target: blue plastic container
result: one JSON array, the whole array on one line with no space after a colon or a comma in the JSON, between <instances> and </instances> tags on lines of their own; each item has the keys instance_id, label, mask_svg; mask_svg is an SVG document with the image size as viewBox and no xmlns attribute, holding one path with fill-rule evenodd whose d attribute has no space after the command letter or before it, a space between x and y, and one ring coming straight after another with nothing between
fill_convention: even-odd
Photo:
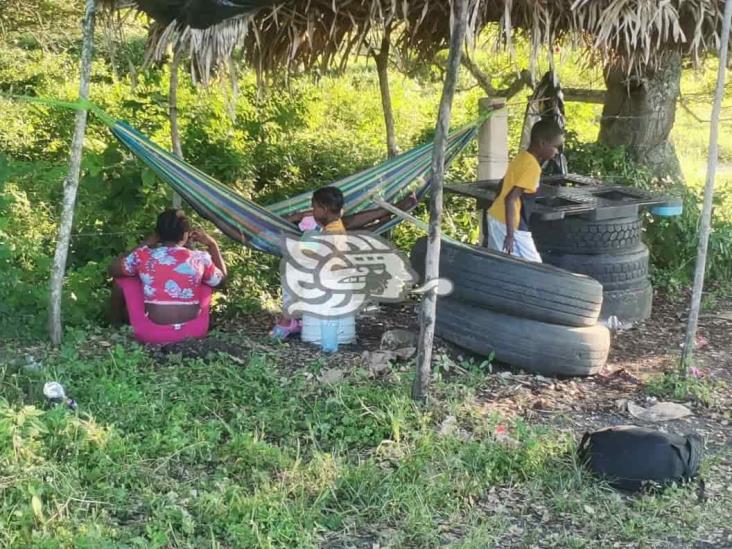
<instances>
[{"instance_id":1,"label":"blue plastic container","mask_svg":"<svg viewBox=\"0 0 732 549\"><path fill-rule=\"evenodd\" d=\"M321 348L323 352L330 353L338 352L339 340L339 319L321 319Z\"/></svg>"}]
</instances>

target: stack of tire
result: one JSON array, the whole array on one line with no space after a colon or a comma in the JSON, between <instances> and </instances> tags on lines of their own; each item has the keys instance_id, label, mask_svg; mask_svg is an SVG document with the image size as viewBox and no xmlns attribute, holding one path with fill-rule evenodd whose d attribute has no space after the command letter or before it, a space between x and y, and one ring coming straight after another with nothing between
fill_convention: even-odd
<instances>
[{"instance_id":1,"label":"stack of tire","mask_svg":"<svg viewBox=\"0 0 732 549\"><path fill-rule=\"evenodd\" d=\"M498 360L537 373L548 375L590 375L598 372L606 362L610 345L609 330L597 321L602 304L602 285L594 279L547 265L525 261L480 247L443 242L440 260L440 276L450 280L455 288L449 296L438 299L436 322L436 334L443 339L481 356L493 356ZM416 244L411 254L412 267L423 279L427 242L423 237Z\"/></svg>"},{"instance_id":2,"label":"stack of tire","mask_svg":"<svg viewBox=\"0 0 732 549\"><path fill-rule=\"evenodd\" d=\"M588 275L602 284L604 297L600 318L605 320L614 315L622 324L629 324L647 319L651 314L653 291L649 277L649 250L642 240L642 220L637 216L602 220L590 220L574 217L553 221L531 221L531 231L544 262L572 272Z\"/></svg>"}]
</instances>

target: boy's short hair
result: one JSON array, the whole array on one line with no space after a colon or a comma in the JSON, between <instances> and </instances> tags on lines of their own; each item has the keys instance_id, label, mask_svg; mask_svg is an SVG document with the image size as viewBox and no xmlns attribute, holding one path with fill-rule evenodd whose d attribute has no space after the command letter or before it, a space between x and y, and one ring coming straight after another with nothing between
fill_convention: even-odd
<instances>
[{"instance_id":1,"label":"boy's short hair","mask_svg":"<svg viewBox=\"0 0 732 549\"><path fill-rule=\"evenodd\" d=\"M323 187L313 192L312 200L332 213L340 213L344 206L344 196L341 190L335 187L327 186L328 187Z\"/></svg>"},{"instance_id":2,"label":"boy's short hair","mask_svg":"<svg viewBox=\"0 0 732 549\"><path fill-rule=\"evenodd\" d=\"M542 142L550 141L564 134L562 129L554 119L542 119L534 124L531 130L530 143L537 145Z\"/></svg>"}]
</instances>

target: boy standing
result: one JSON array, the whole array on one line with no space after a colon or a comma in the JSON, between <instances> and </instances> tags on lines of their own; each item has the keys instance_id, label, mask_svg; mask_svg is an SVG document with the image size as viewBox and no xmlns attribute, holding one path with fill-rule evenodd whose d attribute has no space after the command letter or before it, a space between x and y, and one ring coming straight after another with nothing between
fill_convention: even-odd
<instances>
[{"instance_id":1,"label":"boy standing","mask_svg":"<svg viewBox=\"0 0 732 549\"><path fill-rule=\"evenodd\" d=\"M510 163L500 186L498 195L487 213L488 233L488 248L508 253L529 261L541 262L541 258L537 250L529 229L528 218L524 205L525 195L537 193L541 175L541 164L555 156L563 142L563 131L555 121L546 119L538 122L532 127L530 145L526 151L521 151Z\"/></svg>"}]
</instances>

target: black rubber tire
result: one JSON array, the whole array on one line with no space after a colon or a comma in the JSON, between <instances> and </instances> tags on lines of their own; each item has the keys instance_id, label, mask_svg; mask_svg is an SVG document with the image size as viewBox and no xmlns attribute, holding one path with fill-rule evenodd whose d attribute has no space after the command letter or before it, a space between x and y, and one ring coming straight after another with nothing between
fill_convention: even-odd
<instances>
[{"instance_id":1,"label":"black rubber tire","mask_svg":"<svg viewBox=\"0 0 732 549\"><path fill-rule=\"evenodd\" d=\"M590 255L554 253L550 252L542 254L542 259L547 263L569 271L589 276L600 282L603 286L604 291L643 288L647 282L649 269L649 250L644 243L628 251L609 254Z\"/></svg>"},{"instance_id":2,"label":"black rubber tire","mask_svg":"<svg viewBox=\"0 0 732 549\"><path fill-rule=\"evenodd\" d=\"M571 273L552 266L529 262L483 248L465 245L458 246L443 241L440 265L440 276L450 280L454 283L453 297L474 305L490 308L495 311L540 321L569 326L591 326L597 322L602 302L602 287L600 283L586 276ZM424 260L426 252L426 237L416 242L411 254L412 266L420 276L424 277Z\"/></svg>"},{"instance_id":3,"label":"black rubber tire","mask_svg":"<svg viewBox=\"0 0 732 549\"><path fill-rule=\"evenodd\" d=\"M645 284L639 288L625 290L609 291L604 292L604 299L600 318L605 320L612 316L616 316L621 323L630 323L643 321L650 317L652 311L653 289L651 283L647 280Z\"/></svg>"},{"instance_id":4,"label":"black rubber tire","mask_svg":"<svg viewBox=\"0 0 732 549\"><path fill-rule=\"evenodd\" d=\"M440 298L438 303L435 333L443 339L480 355L488 356L493 352L497 360L543 375L565 375L580 376L596 374L606 364L610 346L610 333L605 326L598 324L588 327L567 327L493 312L483 308L472 306L453 298Z\"/></svg>"},{"instance_id":5,"label":"black rubber tire","mask_svg":"<svg viewBox=\"0 0 732 549\"><path fill-rule=\"evenodd\" d=\"M598 221L591 221L576 217L569 217L561 220L549 221L542 221L536 220L531 222L531 232L539 251L581 254L598 254L621 251L638 246L641 242L642 230L642 220L638 217L629 217Z\"/></svg>"}]
</instances>

